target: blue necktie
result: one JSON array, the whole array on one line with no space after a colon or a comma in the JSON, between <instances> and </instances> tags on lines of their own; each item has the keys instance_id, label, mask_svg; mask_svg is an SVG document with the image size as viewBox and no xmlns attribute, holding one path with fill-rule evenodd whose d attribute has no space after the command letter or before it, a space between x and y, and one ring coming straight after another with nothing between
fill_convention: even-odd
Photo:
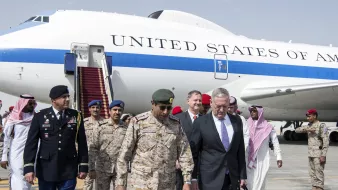
<instances>
[{"instance_id":1,"label":"blue necktie","mask_svg":"<svg viewBox=\"0 0 338 190\"><path fill-rule=\"evenodd\" d=\"M226 121L222 120L221 121L221 125L222 141L223 145L226 151L228 151L229 145L229 139L227 130L226 126L224 122ZM227 168L226 170L226 174L229 174L229 170Z\"/></svg>"}]
</instances>

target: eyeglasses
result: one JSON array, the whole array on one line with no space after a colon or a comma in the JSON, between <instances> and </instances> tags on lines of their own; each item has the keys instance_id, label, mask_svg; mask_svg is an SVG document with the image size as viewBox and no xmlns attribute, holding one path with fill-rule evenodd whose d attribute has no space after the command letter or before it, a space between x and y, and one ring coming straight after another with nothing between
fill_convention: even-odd
<instances>
[{"instance_id":1,"label":"eyeglasses","mask_svg":"<svg viewBox=\"0 0 338 190\"><path fill-rule=\"evenodd\" d=\"M172 106L170 105L166 106L164 105L160 105L159 107L161 111L164 111L165 109L170 110L172 110Z\"/></svg>"}]
</instances>

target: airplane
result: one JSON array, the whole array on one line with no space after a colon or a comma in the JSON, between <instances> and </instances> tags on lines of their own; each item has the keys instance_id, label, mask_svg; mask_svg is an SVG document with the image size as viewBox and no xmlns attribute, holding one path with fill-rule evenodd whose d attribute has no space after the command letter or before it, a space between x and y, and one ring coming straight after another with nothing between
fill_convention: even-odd
<instances>
[{"instance_id":1,"label":"airplane","mask_svg":"<svg viewBox=\"0 0 338 190\"><path fill-rule=\"evenodd\" d=\"M239 108L245 117L249 117L248 107L254 104L264 106L264 115L267 120L298 122L305 120L306 109L317 108L320 121L333 122L338 121L338 63L338 48L329 46L320 46L289 42L258 40L235 34L212 22L193 14L174 10L159 10L146 17L114 13L79 10L58 10L35 15L17 26L0 33L0 91L17 96L23 93L31 93L39 102L50 103L48 94L51 87L60 84L69 86L71 94L76 94L77 85L73 74L67 73L65 60L69 53L76 54L76 66L100 67L100 64L92 58L102 54L111 57L111 65L103 67L111 71L109 77L111 99L122 99L126 102L125 112L137 114L151 109L151 95L156 89L165 88L172 90L175 95L174 105L186 105L186 95L191 90L196 89L209 94L216 88L222 87L228 89L231 95L237 97ZM331 138L338 140L337 131Z\"/></svg>"}]
</instances>

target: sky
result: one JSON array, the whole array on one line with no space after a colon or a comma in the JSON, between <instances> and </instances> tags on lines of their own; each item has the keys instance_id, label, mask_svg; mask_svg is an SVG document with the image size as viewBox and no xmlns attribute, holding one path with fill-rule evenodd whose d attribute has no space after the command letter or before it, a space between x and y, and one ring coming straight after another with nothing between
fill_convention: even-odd
<instances>
[{"instance_id":1,"label":"sky","mask_svg":"<svg viewBox=\"0 0 338 190\"><path fill-rule=\"evenodd\" d=\"M20 0L2 0L0 8L0 31L15 26L36 14L50 10L65 9L79 9L96 11L115 12L125 14L129 14L146 17L152 13L159 10L178 10L188 12L199 16L209 20L225 28L235 34L257 39L261 39L286 42L292 40L293 43L302 43L327 46L331 44L338 47L338 29L335 18L338 18L338 11L335 10L338 5L338 0L328 0L324 1L312 0L285 0L281 1L261 0L207 0L209 1L177 0L126 0L122 1L110 0L98 0L94 1L82 0L32 0L28 1ZM11 105L15 104L17 97L13 97L0 92L0 98L3 102L3 107L0 112L1 113ZM47 104L39 104L38 109L48 106Z\"/></svg>"}]
</instances>

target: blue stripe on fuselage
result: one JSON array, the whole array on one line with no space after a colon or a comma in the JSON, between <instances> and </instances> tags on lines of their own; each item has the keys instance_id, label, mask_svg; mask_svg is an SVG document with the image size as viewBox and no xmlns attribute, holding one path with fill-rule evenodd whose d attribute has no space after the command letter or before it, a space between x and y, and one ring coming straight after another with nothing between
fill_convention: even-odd
<instances>
[{"instance_id":1,"label":"blue stripe on fuselage","mask_svg":"<svg viewBox=\"0 0 338 190\"><path fill-rule=\"evenodd\" d=\"M169 56L163 56L140 54L108 52L106 54L113 57L113 66L124 67L145 68L160 69L207 72L214 72L214 60L212 59L193 58ZM277 76L287 77L306 78L337 80L338 78L338 69L332 68L313 67L278 64L272 64L255 62L237 61L233 61L229 60L229 73L258 75ZM64 64L64 55L70 50L40 49L0 49L0 62L42 63L57 64Z\"/></svg>"}]
</instances>

